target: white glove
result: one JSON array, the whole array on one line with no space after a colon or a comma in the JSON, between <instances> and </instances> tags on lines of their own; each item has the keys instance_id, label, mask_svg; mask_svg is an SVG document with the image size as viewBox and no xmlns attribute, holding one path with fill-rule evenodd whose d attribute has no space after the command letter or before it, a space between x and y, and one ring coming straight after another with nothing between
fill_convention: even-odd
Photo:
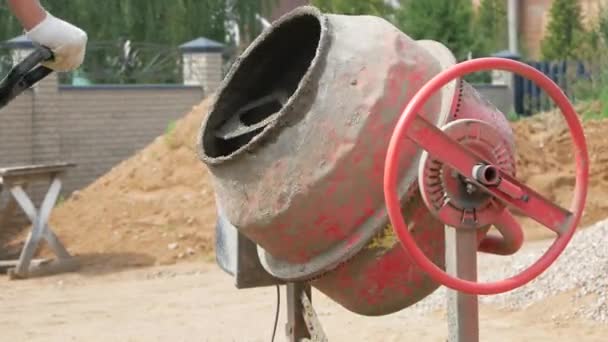
<instances>
[{"instance_id":1,"label":"white glove","mask_svg":"<svg viewBox=\"0 0 608 342\"><path fill-rule=\"evenodd\" d=\"M52 16L49 12L43 21L26 33L27 37L34 42L51 49L54 54L54 59L50 61L42 63L45 66L56 71L70 71L79 67L82 63L84 59L88 35L81 29L67 22Z\"/></svg>"}]
</instances>

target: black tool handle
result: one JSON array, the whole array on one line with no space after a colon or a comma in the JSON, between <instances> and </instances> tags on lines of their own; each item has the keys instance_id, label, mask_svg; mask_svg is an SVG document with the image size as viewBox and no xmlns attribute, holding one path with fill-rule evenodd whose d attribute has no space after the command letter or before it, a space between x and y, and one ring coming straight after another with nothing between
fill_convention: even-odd
<instances>
[{"instance_id":1,"label":"black tool handle","mask_svg":"<svg viewBox=\"0 0 608 342\"><path fill-rule=\"evenodd\" d=\"M54 70L38 64L52 59L53 55L52 51L45 47L39 46L22 61L11 69L4 79L0 83L0 108L3 107L24 91L50 74Z\"/></svg>"}]
</instances>

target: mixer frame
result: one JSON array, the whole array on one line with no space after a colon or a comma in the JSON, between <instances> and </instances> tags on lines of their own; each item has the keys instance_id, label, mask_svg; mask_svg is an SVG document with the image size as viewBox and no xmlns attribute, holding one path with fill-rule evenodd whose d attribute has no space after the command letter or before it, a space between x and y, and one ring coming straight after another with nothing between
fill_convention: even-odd
<instances>
[{"instance_id":1,"label":"mixer frame","mask_svg":"<svg viewBox=\"0 0 608 342\"><path fill-rule=\"evenodd\" d=\"M478 296L473 294L468 294L447 288L448 342L474 342L479 341L479 321ZM456 229L445 225L446 256L445 254L447 274L471 281L477 281L477 248L478 242L476 230Z\"/></svg>"},{"instance_id":2,"label":"mixer frame","mask_svg":"<svg viewBox=\"0 0 608 342\"><path fill-rule=\"evenodd\" d=\"M286 334L288 342L301 342L305 341L318 342L329 342L312 304L312 295L310 283L287 283L287 315ZM479 342L479 319L478 296L461 292L447 288L448 342ZM475 230L455 229L445 225L446 259L446 269L449 274L471 281L477 281L477 234Z\"/></svg>"},{"instance_id":3,"label":"mixer frame","mask_svg":"<svg viewBox=\"0 0 608 342\"><path fill-rule=\"evenodd\" d=\"M312 297L311 286L307 283L300 282L296 283L287 283L287 315L286 334L289 342L300 342L304 341L319 342L327 342L328 340L324 332L320 322L312 305Z\"/></svg>"}]
</instances>

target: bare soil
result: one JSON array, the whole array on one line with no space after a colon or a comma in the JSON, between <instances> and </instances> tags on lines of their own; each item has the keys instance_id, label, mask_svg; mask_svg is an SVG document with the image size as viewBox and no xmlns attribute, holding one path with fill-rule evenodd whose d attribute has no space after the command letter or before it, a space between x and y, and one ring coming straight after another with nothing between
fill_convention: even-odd
<instances>
[{"instance_id":1,"label":"bare soil","mask_svg":"<svg viewBox=\"0 0 608 342\"><path fill-rule=\"evenodd\" d=\"M53 211L50 222L59 237L73 254L84 256L87 264L99 263L110 269L115 268L169 264L179 261L208 259L213 249L213 235L215 223L214 195L205 166L197 157L195 147L199 126L208 109L210 99L206 99L177 123L174 127L131 158L121 163L83 190L76 192ZM24 241L24 232L12 242ZM42 254L47 255L49 251L43 250Z\"/></svg>"},{"instance_id":2,"label":"bare soil","mask_svg":"<svg viewBox=\"0 0 608 342\"><path fill-rule=\"evenodd\" d=\"M570 208L574 192L576 163L572 138L564 119L559 112L549 112L516 122L512 126L516 135L517 155L517 178L550 200L566 208ZM584 130L590 163L589 182L587 199L580 226L584 228L608 217L608 148L608 133L608 120L590 120L583 123ZM555 237L553 233L539 224L527 218L519 218L526 229L526 238L534 240Z\"/></svg>"},{"instance_id":3,"label":"bare soil","mask_svg":"<svg viewBox=\"0 0 608 342\"><path fill-rule=\"evenodd\" d=\"M76 193L53 212L51 222L62 238L74 253L95 256L113 254L118 255L110 260L118 266L164 264L206 258L213 250L213 232L215 221L215 211L213 191L205 165L196 157L195 146L200 124L207 112L211 99L207 99L177 123L174 130L158 138L149 146L117 166L107 174L82 191ZM575 167L574 148L564 120L558 112L549 112L513 123L517 149L517 177L533 189L565 208L569 208L575 184ZM608 212L608 197L604 194L608 186L608 138L608 120L585 121L584 126L590 160L590 180L586 206L580 227L586 227L606 217ZM531 219L520 217L528 240L554 238L553 233ZM103 263L109 263L106 256Z\"/></svg>"},{"instance_id":4,"label":"bare soil","mask_svg":"<svg viewBox=\"0 0 608 342\"><path fill-rule=\"evenodd\" d=\"M206 169L195 153L196 134L211 100L206 100L178 122L175 128L83 190L75 193L53 212L51 222L61 240L85 265L79 273L15 282L0 279L0 340L13 341L220 341L269 341L275 306L274 288L236 291L230 278L208 262L213 258L213 240L215 220L214 195ZM518 155L518 178L550 199L567 207L571 199L574 182L574 160L569 136L559 115L549 113L513 124L517 139ZM571 308L565 297L555 297L522 311L507 311L491 306L481 306L481 341L606 341L608 327L585 321L551 319L550 314L567 313ZM377 318L362 317L348 312L315 291L315 305L331 341L391 341L417 339L421 341L446 341L445 312L418 313L406 310L396 314ZM607 121L585 122L585 130L591 161L591 177L587 204L582 227L606 218L608 210L608 198L604 193L608 180ZM552 233L533 222L522 218L528 241L553 237ZM283 306L277 340L282 341L285 311ZM13 244L23 240L25 231L13 239ZM149 268L133 269L141 266L153 266Z\"/></svg>"},{"instance_id":5,"label":"bare soil","mask_svg":"<svg viewBox=\"0 0 608 342\"><path fill-rule=\"evenodd\" d=\"M121 163L88 187L75 193L55 209L50 220L53 227L72 253L82 256L87 264L102 264L109 269L139 266L162 265L185 261L208 260L213 257L215 210L213 190L207 170L196 154L196 139L202 120L207 113L212 100L208 98L177 122L174 129L164 134L131 158ZM547 112L512 124L516 138L517 152L517 177L532 188L561 206L568 208L573 195L575 167L574 150L565 121L558 112ZM608 212L608 197L604 194L608 186L608 149L604 148L608 143L608 120L585 121L584 126L591 163L590 181L586 207L580 227L586 227L606 217ZM552 232L527 217L519 217L529 241L555 237ZM14 245L24 240L25 231L10 242ZM42 249L43 256L49 252Z\"/></svg>"},{"instance_id":6,"label":"bare soil","mask_svg":"<svg viewBox=\"0 0 608 342\"><path fill-rule=\"evenodd\" d=\"M77 341L98 342L114 341L118 342L189 341L230 342L270 341L276 306L276 291L273 287L247 290L235 290L231 278L211 264L180 263L179 265L163 266L103 275L90 271L79 274L67 274L46 278L15 282L0 279L0 328L2 341L54 342ZM497 307L484 305L480 309L480 340L490 342L535 341L592 342L606 341L608 326L586 321L570 319L552 319L553 315L571 310L570 301L561 295L521 311L504 310ZM378 317L359 316L342 308L317 291L313 290L313 304L330 342L397 341L445 342L447 335L447 325L444 310L422 313L406 309L395 314ZM286 321L285 290L282 286L280 317L275 341L286 341L284 329Z\"/></svg>"}]
</instances>

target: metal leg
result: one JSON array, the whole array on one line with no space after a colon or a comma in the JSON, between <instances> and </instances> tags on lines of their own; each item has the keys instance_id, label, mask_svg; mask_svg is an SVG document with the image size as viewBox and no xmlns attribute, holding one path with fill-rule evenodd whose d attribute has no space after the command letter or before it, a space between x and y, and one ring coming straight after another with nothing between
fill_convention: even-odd
<instances>
[{"instance_id":1,"label":"metal leg","mask_svg":"<svg viewBox=\"0 0 608 342\"><path fill-rule=\"evenodd\" d=\"M446 226L445 232L446 240L446 267L449 274L468 280L477 280L477 231L473 229L458 229ZM449 342L479 342L479 324L478 299L476 295L471 295L448 289L447 292L448 316L448 324Z\"/></svg>"},{"instance_id":2,"label":"metal leg","mask_svg":"<svg viewBox=\"0 0 608 342\"><path fill-rule=\"evenodd\" d=\"M315 312L310 299L306 292L301 292L301 301L304 312L303 311L304 320L307 326L309 334L311 335L311 341L318 342L327 342L328 340L323 330L320 322ZM310 290L310 286L308 289Z\"/></svg>"},{"instance_id":3,"label":"metal leg","mask_svg":"<svg viewBox=\"0 0 608 342\"><path fill-rule=\"evenodd\" d=\"M302 342L306 341L321 342L327 342L327 339L312 305L311 296L311 286L306 283L287 283L287 315L288 321L286 327L286 333L289 342Z\"/></svg>"},{"instance_id":4,"label":"metal leg","mask_svg":"<svg viewBox=\"0 0 608 342\"><path fill-rule=\"evenodd\" d=\"M37 212L36 208L21 186L18 185L11 188L11 192L13 196L33 224L32 231L29 233L22 251L15 272L19 276L25 276L28 272L31 260L37 249L41 238L45 239L55 254L61 259L67 259L71 257L67 251L50 228L48 224L48 220L59 195L61 188L61 182L59 178L54 178L41 205L40 212Z\"/></svg>"},{"instance_id":5,"label":"metal leg","mask_svg":"<svg viewBox=\"0 0 608 342\"><path fill-rule=\"evenodd\" d=\"M287 283L287 320L286 331L289 342L300 342L305 339L310 339L311 337L308 330L307 325L304 319L304 308L301 299L303 294L311 298L311 288L309 284L303 283Z\"/></svg>"}]
</instances>

